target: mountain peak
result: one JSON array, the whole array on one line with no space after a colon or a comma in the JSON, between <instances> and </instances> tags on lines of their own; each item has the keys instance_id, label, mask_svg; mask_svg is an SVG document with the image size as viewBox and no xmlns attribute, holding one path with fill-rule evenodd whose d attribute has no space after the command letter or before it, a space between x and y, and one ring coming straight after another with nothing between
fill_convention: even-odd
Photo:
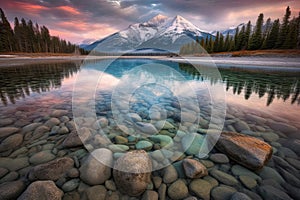
<instances>
[{"instance_id":1,"label":"mountain peak","mask_svg":"<svg viewBox=\"0 0 300 200\"><path fill-rule=\"evenodd\" d=\"M163 23L168 19L168 17L161 14L159 14L157 15L148 21L149 24L154 24L155 25Z\"/></svg>"}]
</instances>

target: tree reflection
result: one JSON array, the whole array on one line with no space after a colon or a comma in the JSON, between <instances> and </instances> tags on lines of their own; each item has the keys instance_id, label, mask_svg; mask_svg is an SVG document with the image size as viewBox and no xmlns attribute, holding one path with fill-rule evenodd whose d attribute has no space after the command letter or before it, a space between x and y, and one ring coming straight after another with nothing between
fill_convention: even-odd
<instances>
[{"instance_id":1,"label":"tree reflection","mask_svg":"<svg viewBox=\"0 0 300 200\"><path fill-rule=\"evenodd\" d=\"M249 99L252 94L253 93L257 94L260 99L266 95L267 103L266 101L267 106L271 104L276 97L285 101L291 98L291 104L295 103L300 104L300 82L299 84L300 77L300 73L290 72L292 73L284 72L276 72L254 71L250 71L234 69L219 69L222 79L223 80L219 80L215 76L207 74L203 75L198 72L195 67L189 64L180 63L179 68L185 72L193 76L194 79L201 80L209 80L213 84L221 81L226 84L226 90L232 89L233 94L241 95L243 92L245 100ZM201 68L201 66L196 66L197 68Z\"/></svg>"},{"instance_id":2,"label":"tree reflection","mask_svg":"<svg viewBox=\"0 0 300 200\"><path fill-rule=\"evenodd\" d=\"M62 79L73 76L80 68L80 63L61 63L57 64L41 64L21 66L15 66L0 68L0 97L3 104L6 105L10 102L14 104L17 99L24 98L34 92L39 93L49 91L53 89L60 88L62 83Z\"/></svg>"}]
</instances>

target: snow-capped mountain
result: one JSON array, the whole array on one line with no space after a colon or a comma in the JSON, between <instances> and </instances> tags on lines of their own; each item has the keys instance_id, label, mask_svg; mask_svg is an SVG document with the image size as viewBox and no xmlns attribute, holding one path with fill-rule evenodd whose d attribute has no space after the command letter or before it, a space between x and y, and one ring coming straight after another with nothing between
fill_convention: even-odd
<instances>
[{"instance_id":1,"label":"snow-capped mountain","mask_svg":"<svg viewBox=\"0 0 300 200\"><path fill-rule=\"evenodd\" d=\"M85 50L90 50L94 49L100 52L124 52L133 51L137 49L145 49L149 48L166 50L172 52L178 52L181 46L186 43L190 42L198 36L199 39L209 37L214 37L208 33L201 30L190 22L182 17L178 16L171 18L162 15L158 15L146 22L142 23L138 23L130 25L127 29L121 31L113 34L101 40L96 41L90 45L85 46Z\"/></svg>"},{"instance_id":2,"label":"snow-capped mountain","mask_svg":"<svg viewBox=\"0 0 300 200\"><path fill-rule=\"evenodd\" d=\"M240 31L244 25L246 28L247 24L243 23L242 23L240 24L236 27L231 27L227 29L219 31L221 33L225 36L229 33L230 36L234 36L236 32L236 29L238 26ZM213 32L210 33L215 36L217 35L217 31L213 31Z\"/></svg>"}]
</instances>

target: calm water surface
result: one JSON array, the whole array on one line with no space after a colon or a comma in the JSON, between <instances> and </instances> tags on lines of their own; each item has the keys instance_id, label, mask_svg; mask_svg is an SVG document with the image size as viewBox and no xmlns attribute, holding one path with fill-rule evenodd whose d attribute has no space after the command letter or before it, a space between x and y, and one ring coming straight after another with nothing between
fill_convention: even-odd
<instances>
[{"instance_id":1,"label":"calm water surface","mask_svg":"<svg viewBox=\"0 0 300 200\"><path fill-rule=\"evenodd\" d=\"M86 78L84 83L80 87L76 87L77 91L83 92L90 89L88 82L98 83L98 87L91 88L96 90L96 101L102 98L110 99L112 92L117 89L121 90L117 83L124 84L124 77L129 84L128 79L135 77L132 73L140 73L138 76L147 76L147 73L153 76L165 78L166 82L174 82L170 77L169 71L163 75L158 68L143 74L139 72L148 70L141 68L134 72L133 69L146 64L160 64L169 67L179 73L181 77L175 81L179 85L171 86L180 88L187 83L191 85L192 89L197 90L197 95L206 95L209 88L214 85L218 85L224 88L226 97L227 113L238 112L242 115L248 112L254 113L260 116L268 116L285 122L300 128L299 120L300 116L300 98L299 94L300 90L300 74L296 72L263 72L258 70L253 72L239 70L219 69L221 76L217 77L213 75L205 74L201 74L191 65L172 62L136 59L123 59L115 61L104 71L107 61L100 61L86 62L80 69L80 63L41 64L2 68L0 70L0 95L1 101L0 105L1 113L1 117L7 117L4 113L14 110L22 110L29 106L27 109L31 116L42 116L48 110L59 108L71 110L73 86L76 77L79 73ZM160 90L159 98L164 96L164 89L170 91L166 88L151 87L147 88L141 86L137 93L149 90L144 98L151 98L151 93ZM97 82L93 81L96 77L97 73L103 71L101 80ZM136 85L136 81L131 83ZM200 106L204 102L199 102ZM142 81L143 77L139 77Z\"/></svg>"}]
</instances>

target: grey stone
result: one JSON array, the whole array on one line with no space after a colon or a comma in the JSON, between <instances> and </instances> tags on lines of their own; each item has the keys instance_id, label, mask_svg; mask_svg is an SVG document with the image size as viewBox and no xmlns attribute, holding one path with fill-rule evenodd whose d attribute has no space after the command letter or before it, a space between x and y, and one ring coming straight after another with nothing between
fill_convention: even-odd
<instances>
[{"instance_id":1,"label":"grey stone","mask_svg":"<svg viewBox=\"0 0 300 200\"><path fill-rule=\"evenodd\" d=\"M155 188L158 189L160 186L162 182L162 178L159 176L154 176L152 179L153 183Z\"/></svg>"},{"instance_id":2,"label":"grey stone","mask_svg":"<svg viewBox=\"0 0 300 200\"><path fill-rule=\"evenodd\" d=\"M233 186L231 185L237 185L238 183L237 179L231 175L226 173L219 170L218 170L215 169L210 171L210 174L219 181L227 185Z\"/></svg>"},{"instance_id":3,"label":"grey stone","mask_svg":"<svg viewBox=\"0 0 300 200\"><path fill-rule=\"evenodd\" d=\"M53 110L51 114L50 115L50 116L55 117L60 117L68 114L68 110Z\"/></svg>"},{"instance_id":4,"label":"grey stone","mask_svg":"<svg viewBox=\"0 0 300 200\"><path fill-rule=\"evenodd\" d=\"M240 192L237 192L233 194L230 200L252 200L249 196L245 194Z\"/></svg>"},{"instance_id":5,"label":"grey stone","mask_svg":"<svg viewBox=\"0 0 300 200\"><path fill-rule=\"evenodd\" d=\"M212 189L211 193L211 197L215 200L230 200L232 196L235 192L236 192L238 191L234 188L229 186L225 186L221 185L221 186L216 187Z\"/></svg>"},{"instance_id":6,"label":"grey stone","mask_svg":"<svg viewBox=\"0 0 300 200\"><path fill-rule=\"evenodd\" d=\"M285 157L294 158L294 159L298 159L298 156L295 152L288 148L284 147L279 147L278 150L280 154L281 154Z\"/></svg>"},{"instance_id":7,"label":"grey stone","mask_svg":"<svg viewBox=\"0 0 300 200\"><path fill-rule=\"evenodd\" d=\"M234 124L234 128L239 132L243 131L244 130L250 130L250 128L246 122L240 120L235 123Z\"/></svg>"},{"instance_id":8,"label":"grey stone","mask_svg":"<svg viewBox=\"0 0 300 200\"><path fill-rule=\"evenodd\" d=\"M6 175L9 171L8 169L1 167L0 170L0 178L1 178Z\"/></svg>"},{"instance_id":9,"label":"grey stone","mask_svg":"<svg viewBox=\"0 0 300 200\"><path fill-rule=\"evenodd\" d=\"M172 165L170 165L164 169L163 182L169 184L167 183L171 183L177 180L178 176L177 172L174 166Z\"/></svg>"},{"instance_id":10,"label":"grey stone","mask_svg":"<svg viewBox=\"0 0 300 200\"><path fill-rule=\"evenodd\" d=\"M205 180L210 183L213 188L219 185L219 182L214 178L208 175L208 176L203 177L203 180Z\"/></svg>"},{"instance_id":11,"label":"grey stone","mask_svg":"<svg viewBox=\"0 0 300 200\"><path fill-rule=\"evenodd\" d=\"M18 179L19 175L17 172L13 171L14 172L11 172L6 175L2 178L1 177L0 183L8 182L13 181Z\"/></svg>"},{"instance_id":12,"label":"grey stone","mask_svg":"<svg viewBox=\"0 0 300 200\"><path fill-rule=\"evenodd\" d=\"M0 152L8 151L9 150L14 149L20 145L22 144L23 140L23 135L21 134L15 134L13 135L12 135L3 140L0 145Z\"/></svg>"},{"instance_id":13,"label":"grey stone","mask_svg":"<svg viewBox=\"0 0 300 200\"><path fill-rule=\"evenodd\" d=\"M126 145L117 144L119 145L112 144L114 145L109 145L108 147L111 151L115 153L115 152L119 152L120 153L125 152L129 150L129 147Z\"/></svg>"},{"instance_id":14,"label":"grey stone","mask_svg":"<svg viewBox=\"0 0 300 200\"><path fill-rule=\"evenodd\" d=\"M168 195L171 199L178 200L182 199L188 196L188 189L184 181L180 179L176 181L169 186L168 191L167 190Z\"/></svg>"},{"instance_id":15,"label":"grey stone","mask_svg":"<svg viewBox=\"0 0 300 200\"><path fill-rule=\"evenodd\" d=\"M269 132L265 132L267 133L262 133L261 135L264 139L265 141L270 142L274 142L278 140L279 138L279 136L275 133Z\"/></svg>"},{"instance_id":16,"label":"grey stone","mask_svg":"<svg viewBox=\"0 0 300 200\"><path fill-rule=\"evenodd\" d=\"M207 149L205 141L205 137L202 135L195 133L191 134L188 134L183 137L181 141L183 149L184 151L185 149L185 153L189 155L194 155L201 158L202 156L203 158L203 153L207 153L205 152L207 151L201 152L201 148L203 148L205 150Z\"/></svg>"},{"instance_id":17,"label":"grey stone","mask_svg":"<svg viewBox=\"0 0 300 200\"><path fill-rule=\"evenodd\" d=\"M116 191L116 187L115 183L111 180L106 180L105 182L105 186L108 190L115 191Z\"/></svg>"},{"instance_id":18,"label":"grey stone","mask_svg":"<svg viewBox=\"0 0 300 200\"><path fill-rule=\"evenodd\" d=\"M69 192L74 190L78 187L80 180L81 179L72 179L66 182L62 185L62 190L65 192Z\"/></svg>"},{"instance_id":19,"label":"grey stone","mask_svg":"<svg viewBox=\"0 0 300 200\"><path fill-rule=\"evenodd\" d=\"M90 187L85 190L85 195L86 193L87 200L105 200L105 199L107 192L107 191L103 185L98 185L96 186Z\"/></svg>"},{"instance_id":20,"label":"grey stone","mask_svg":"<svg viewBox=\"0 0 300 200\"><path fill-rule=\"evenodd\" d=\"M148 190L146 191L145 191L142 197L142 200L158 200L158 193L154 191Z\"/></svg>"},{"instance_id":21,"label":"grey stone","mask_svg":"<svg viewBox=\"0 0 300 200\"><path fill-rule=\"evenodd\" d=\"M15 159L4 157L0 157L0 167L3 167L12 171L16 171L26 167L30 165L28 161L28 159L27 157L15 158Z\"/></svg>"},{"instance_id":22,"label":"grey stone","mask_svg":"<svg viewBox=\"0 0 300 200\"><path fill-rule=\"evenodd\" d=\"M53 181L38 181L31 183L18 199L19 200L41 200L39 199L48 200L61 200L63 193L59 188L57 188Z\"/></svg>"},{"instance_id":23,"label":"grey stone","mask_svg":"<svg viewBox=\"0 0 300 200\"><path fill-rule=\"evenodd\" d=\"M17 198L24 190L26 186L24 182L20 180L17 181L7 182L0 184L0 199L2 200L6 200L17 199Z\"/></svg>"},{"instance_id":24,"label":"grey stone","mask_svg":"<svg viewBox=\"0 0 300 200\"><path fill-rule=\"evenodd\" d=\"M211 184L208 181L200 179L196 179L191 182L189 186L190 191L194 194L199 198L201 199L208 200L210 199L210 193L212 188L213 188Z\"/></svg>"},{"instance_id":25,"label":"grey stone","mask_svg":"<svg viewBox=\"0 0 300 200\"><path fill-rule=\"evenodd\" d=\"M137 150L144 150L148 151L152 149L153 144L151 142L147 141L140 141L135 145Z\"/></svg>"},{"instance_id":26,"label":"grey stone","mask_svg":"<svg viewBox=\"0 0 300 200\"><path fill-rule=\"evenodd\" d=\"M51 128L56 125L60 124L60 120L56 118L52 117L54 118L50 118L47 122L46 121L44 125L49 127L50 128Z\"/></svg>"},{"instance_id":27,"label":"grey stone","mask_svg":"<svg viewBox=\"0 0 300 200\"><path fill-rule=\"evenodd\" d=\"M166 184L161 184L161 185L158 190L159 195L159 199L161 200L165 200L166 198L167 187Z\"/></svg>"},{"instance_id":28,"label":"grey stone","mask_svg":"<svg viewBox=\"0 0 300 200\"><path fill-rule=\"evenodd\" d=\"M1 128L0 129L0 138L3 138L15 133L19 131L20 131L20 129L15 127L3 127Z\"/></svg>"},{"instance_id":29,"label":"grey stone","mask_svg":"<svg viewBox=\"0 0 300 200\"><path fill-rule=\"evenodd\" d=\"M0 126L6 126L11 124L15 121L13 119L9 118L3 118L5 119L0 119Z\"/></svg>"},{"instance_id":30,"label":"grey stone","mask_svg":"<svg viewBox=\"0 0 300 200\"><path fill-rule=\"evenodd\" d=\"M27 125L22 128L22 132L25 133L26 133L30 132L34 130L39 126L43 124L41 123L32 123L28 125Z\"/></svg>"},{"instance_id":31,"label":"grey stone","mask_svg":"<svg viewBox=\"0 0 300 200\"><path fill-rule=\"evenodd\" d=\"M47 150L46 151L42 151L35 154L30 157L29 161L30 163L35 165L45 163L50 161L54 159L55 159L55 155L50 152L52 151Z\"/></svg>"},{"instance_id":32,"label":"grey stone","mask_svg":"<svg viewBox=\"0 0 300 200\"><path fill-rule=\"evenodd\" d=\"M136 126L141 132L151 135L158 133L158 131L155 127L155 126L150 123L138 122L134 124L136 125Z\"/></svg>"},{"instance_id":33,"label":"grey stone","mask_svg":"<svg viewBox=\"0 0 300 200\"><path fill-rule=\"evenodd\" d=\"M258 190L261 195L264 199L268 199L285 200L292 200L292 198L284 192L280 190L278 190L278 189L268 185L264 185L266 186L260 186Z\"/></svg>"},{"instance_id":34,"label":"grey stone","mask_svg":"<svg viewBox=\"0 0 300 200\"><path fill-rule=\"evenodd\" d=\"M170 136L164 135L153 135L155 136L150 136L149 139L154 142L159 143L160 143L160 146L166 148L172 147L173 145L173 140Z\"/></svg>"},{"instance_id":35,"label":"grey stone","mask_svg":"<svg viewBox=\"0 0 300 200\"><path fill-rule=\"evenodd\" d=\"M298 129L295 127L291 125L287 124L283 122L276 122L272 120L268 120L267 122L268 126L274 130L276 130L280 131L284 133L296 132Z\"/></svg>"},{"instance_id":36,"label":"grey stone","mask_svg":"<svg viewBox=\"0 0 300 200\"><path fill-rule=\"evenodd\" d=\"M248 188L251 189L257 186L257 184L256 180L248 176L242 176L244 175L240 176L239 177L240 181Z\"/></svg>"},{"instance_id":37,"label":"grey stone","mask_svg":"<svg viewBox=\"0 0 300 200\"><path fill-rule=\"evenodd\" d=\"M225 163L229 163L229 159L228 158L225 154L219 153L214 153L216 154L211 154L209 158L211 158L209 159L216 163L224 164Z\"/></svg>"},{"instance_id":38,"label":"grey stone","mask_svg":"<svg viewBox=\"0 0 300 200\"><path fill-rule=\"evenodd\" d=\"M270 167L266 166L265 167L264 166L260 172L259 171L259 176L263 179L273 179L277 182L281 184L285 182L281 175L274 169Z\"/></svg>"},{"instance_id":39,"label":"grey stone","mask_svg":"<svg viewBox=\"0 0 300 200\"><path fill-rule=\"evenodd\" d=\"M233 165L231 169L232 173L236 176L248 176L256 180L257 181L261 181L261 177L258 176L258 175L251 171L246 168L243 167L239 165Z\"/></svg>"},{"instance_id":40,"label":"grey stone","mask_svg":"<svg viewBox=\"0 0 300 200\"><path fill-rule=\"evenodd\" d=\"M107 149L103 148L99 149L97 149L92 152L87 159L82 165L79 170L80 170L80 178L86 183L90 185L95 185L102 184L111 177L111 170L109 166L112 166L113 159L113 155L111 151Z\"/></svg>"}]
</instances>

